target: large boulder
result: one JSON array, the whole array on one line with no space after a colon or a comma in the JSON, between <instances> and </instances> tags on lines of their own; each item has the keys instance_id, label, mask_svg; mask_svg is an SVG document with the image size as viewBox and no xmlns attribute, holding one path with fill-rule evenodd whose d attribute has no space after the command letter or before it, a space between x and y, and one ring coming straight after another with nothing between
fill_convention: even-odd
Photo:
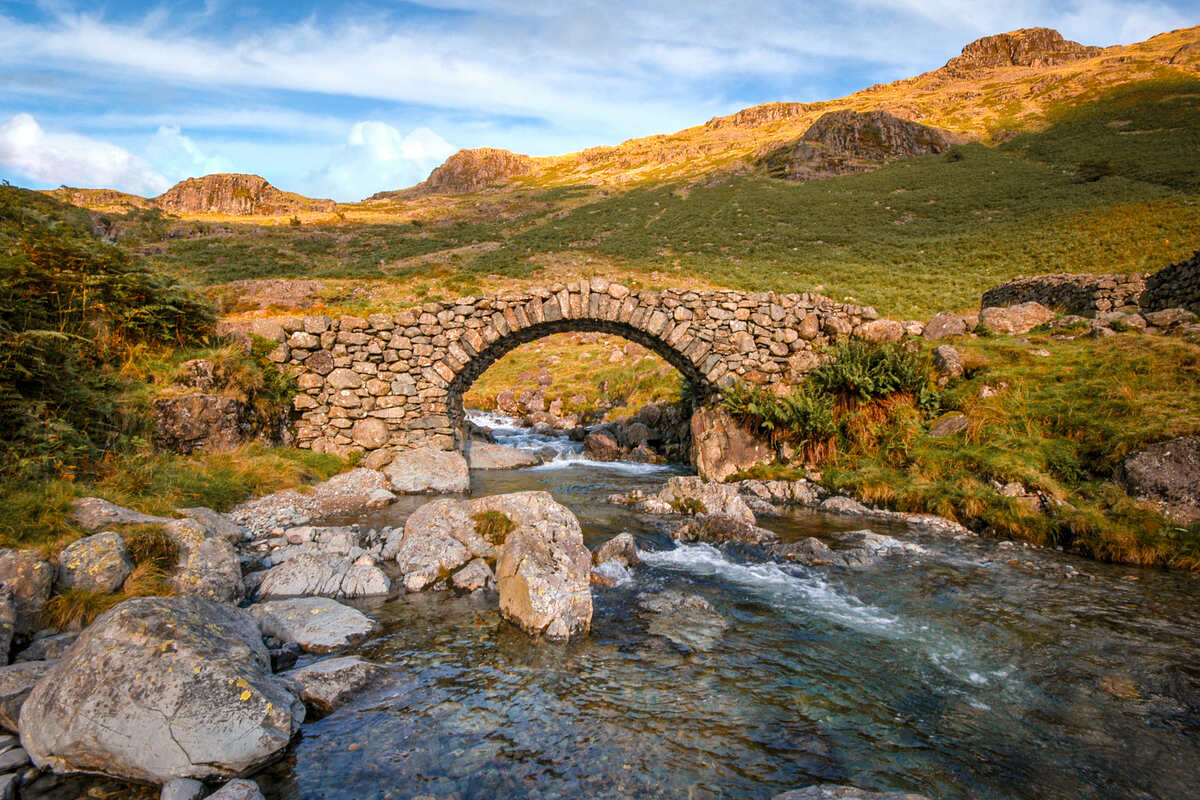
<instances>
[{"instance_id":1,"label":"large boulder","mask_svg":"<svg viewBox=\"0 0 1200 800\"><path fill-rule=\"evenodd\" d=\"M706 480L719 482L740 471L774 460L775 454L770 445L737 421L725 409L710 407L696 410L691 419L691 460L698 474Z\"/></svg>"},{"instance_id":2,"label":"large boulder","mask_svg":"<svg viewBox=\"0 0 1200 800\"><path fill-rule=\"evenodd\" d=\"M96 531L116 525L168 524L172 519L149 515L117 505L101 498L87 497L74 501L71 513L72 520L85 530Z\"/></svg>"},{"instance_id":3,"label":"large boulder","mask_svg":"<svg viewBox=\"0 0 1200 800\"><path fill-rule=\"evenodd\" d=\"M932 340L937 340L966 334L968 329L962 317L956 314L948 312L941 312L934 315L924 327L922 333L923 337Z\"/></svg>"},{"instance_id":4,"label":"large boulder","mask_svg":"<svg viewBox=\"0 0 1200 800\"><path fill-rule=\"evenodd\" d=\"M197 450L216 451L233 449L254 432L254 425L250 423L247 405L234 398L214 394L196 393L172 397L162 397L155 400L152 405L155 444L161 448L181 453L190 453Z\"/></svg>"},{"instance_id":5,"label":"large boulder","mask_svg":"<svg viewBox=\"0 0 1200 800\"><path fill-rule=\"evenodd\" d=\"M1054 318L1054 312L1037 302L1032 301L1006 307L990 307L982 309L979 316L980 326L993 333L1001 334L1020 335L1048 322Z\"/></svg>"},{"instance_id":6,"label":"large boulder","mask_svg":"<svg viewBox=\"0 0 1200 800\"><path fill-rule=\"evenodd\" d=\"M57 565L56 591L74 590L110 593L118 590L135 567L128 555L124 539L116 532L103 532L75 541L62 550L56 559Z\"/></svg>"},{"instance_id":7,"label":"large boulder","mask_svg":"<svg viewBox=\"0 0 1200 800\"><path fill-rule=\"evenodd\" d=\"M545 492L520 492L472 500L473 513L500 512L516 525L504 540L496 567L496 575L501 614L529 634L560 640L586 632L590 627L592 612L590 573L591 554L584 545L580 526L574 515Z\"/></svg>"},{"instance_id":8,"label":"large boulder","mask_svg":"<svg viewBox=\"0 0 1200 800\"><path fill-rule=\"evenodd\" d=\"M608 462L619 459L621 452L620 444L607 432L596 431L587 434L584 439L584 454L594 461Z\"/></svg>"},{"instance_id":9,"label":"large boulder","mask_svg":"<svg viewBox=\"0 0 1200 800\"><path fill-rule=\"evenodd\" d=\"M125 779L160 784L177 777L204 779L241 775L275 758L287 745L303 720L303 705L271 671L269 656L255 620L242 609L193 597L133 598L104 613L83 633L64 659L37 683L21 710L20 725L22 743L37 766L60 772L95 772Z\"/></svg>"},{"instance_id":10,"label":"large boulder","mask_svg":"<svg viewBox=\"0 0 1200 800\"><path fill-rule=\"evenodd\" d=\"M537 453L512 447L482 442L472 442L467 451L467 458L470 469L513 469L539 465L544 461Z\"/></svg>"},{"instance_id":11,"label":"large boulder","mask_svg":"<svg viewBox=\"0 0 1200 800\"><path fill-rule=\"evenodd\" d=\"M449 578L451 574L475 558L495 559L497 552L494 546L477 534L470 504L452 499L444 498L423 505L410 515L402 531L393 531L385 542L381 556L385 559L394 558L402 573L405 589L411 592L418 591Z\"/></svg>"},{"instance_id":12,"label":"large boulder","mask_svg":"<svg viewBox=\"0 0 1200 800\"><path fill-rule=\"evenodd\" d=\"M0 727L17 734L20 711L34 686L59 663L58 659L40 661L28 661L0 667Z\"/></svg>"},{"instance_id":13,"label":"large boulder","mask_svg":"<svg viewBox=\"0 0 1200 800\"><path fill-rule=\"evenodd\" d=\"M52 564L41 559L35 551L25 550L0 549L0 588L5 588L11 593L15 614L13 630L16 634L30 633L38 630L43 609L51 594L56 571Z\"/></svg>"},{"instance_id":14,"label":"large boulder","mask_svg":"<svg viewBox=\"0 0 1200 800\"><path fill-rule=\"evenodd\" d=\"M233 509L228 515L235 523L247 529L252 536L260 536L276 528L306 525L333 518L358 516L369 510L386 506L395 500L388 478L382 473L373 469L358 468L336 476L314 486L305 492L286 490L249 501Z\"/></svg>"},{"instance_id":15,"label":"large boulder","mask_svg":"<svg viewBox=\"0 0 1200 800\"><path fill-rule=\"evenodd\" d=\"M375 622L357 610L327 598L298 598L257 603L249 607L249 612L258 622L264 634L286 642L294 642L306 651L321 653L329 652L352 645L369 637L378 627Z\"/></svg>"},{"instance_id":16,"label":"large boulder","mask_svg":"<svg viewBox=\"0 0 1200 800\"><path fill-rule=\"evenodd\" d=\"M1119 467L1118 476L1132 496L1156 503L1166 514L1184 524L1189 524L1200 519L1200 436L1185 436L1150 445L1127 456Z\"/></svg>"},{"instance_id":17,"label":"large boulder","mask_svg":"<svg viewBox=\"0 0 1200 800\"><path fill-rule=\"evenodd\" d=\"M437 493L456 493L468 491L470 485L469 468L461 453L428 447L397 451L391 463L384 471L394 491L406 494Z\"/></svg>"},{"instance_id":18,"label":"large boulder","mask_svg":"<svg viewBox=\"0 0 1200 800\"><path fill-rule=\"evenodd\" d=\"M181 594L190 595L220 602L238 602L244 595L240 560L234 546L220 534L194 519L181 519L169 523L162 527L178 546L179 554L175 572L171 579L172 586Z\"/></svg>"},{"instance_id":19,"label":"large boulder","mask_svg":"<svg viewBox=\"0 0 1200 800\"><path fill-rule=\"evenodd\" d=\"M373 684L383 681L388 675L388 668L352 656L325 659L284 673L284 677L294 682L298 688L300 697L315 715L327 714Z\"/></svg>"},{"instance_id":20,"label":"large boulder","mask_svg":"<svg viewBox=\"0 0 1200 800\"><path fill-rule=\"evenodd\" d=\"M608 562L614 562L625 568L633 567L641 563L634 537L629 532L623 532L605 542L594 551L592 559L594 564L598 566Z\"/></svg>"}]
</instances>

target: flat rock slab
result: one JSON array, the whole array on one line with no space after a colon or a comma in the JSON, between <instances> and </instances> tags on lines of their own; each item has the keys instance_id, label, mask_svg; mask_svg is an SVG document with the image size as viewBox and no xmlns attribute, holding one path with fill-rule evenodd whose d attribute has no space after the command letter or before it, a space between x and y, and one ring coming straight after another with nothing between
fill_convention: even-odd
<instances>
[{"instance_id":1,"label":"flat rock slab","mask_svg":"<svg viewBox=\"0 0 1200 800\"><path fill-rule=\"evenodd\" d=\"M389 673L389 668L352 656L327 659L284 673L284 677L292 680L298 687L300 696L307 706L318 715L327 714L370 686L378 684L386 679Z\"/></svg>"},{"instance_id":2,"label":"flat rock slab","mask_svg":"<svg viewBox=\"0 0 1200 800\"><path fill-rule=\"evenodd\" d=\"M132 525L163 524L173 521L169 518L153 516L120 506L101 498L89 497L79 499L74 502L71 514L72 520L86 530L95 531L116 525Z\"/></svg>"},{"instance_id":3,"label":"flat rock slab","mask_svg":"<svg viewBox=\"0 0 1200 800\"><path fill-rule=\"evenodd\" d=\"M38 681L20 713L21 740L37 767L61 773L92 772L129 780L160 784L180 776L199 779L227 778L246 773L275 758L297 732L304 715L303 704L271 670L269 656L254 618L243 609L198 598L183 597L135 598L115 606L86 629L64 659Z\"/></svg>"},{"instance_id":4,"label":"flat rock slab","mask_svg":"<svg viewBox=\"0 0 1200 800\"><path fill-rule=\"evenodd\" d=\"M385 506L395 500L388 480L383 473L371 469L359 468L336 476L314 486L304 493L293 490L286 490L249 501L235 508L227 515L234 523L242 526L254 537L262 536L277 527L290 527L314 523L333 518L358 516L368 510Z\"/></svg>"},{"instance_id":5,"label":"flat rock slab","mask_svg":"<svg viewBox=\"0 0 1200 800\"><path fill-rule=\"evenodd\" d=\"M397 451L391 463L384 471L394 491L405 494L438 493L456 493L468 491L470 484L469 469L466 459L458 452L427 447Z\"/></svg>"},{"instance_id":6,"label":"flat rock slab","mask_svg":"<svg viewBox=\"0 0 1200 800\"><path fill-rule=\"evenodd\" d=\"M511 469L535 466L543 463L543 459L537 453L508 446L478 442L472 442L467 451L468 466L472 469Z\"/></svg>"},{"instance_id":7,"label":"flat rock slab","mask_svg":"<svg viewBox=\"0 0 1200 800\"><path fill-rule=\"evenodd\" d=\"M294 642L306 651L324 653L343 648L365 639L377 630L377 624L359 611L330 599L313 597L263 602L250 606L248 610L260 625L263 633L285 642Z\"/></svg>"}]
</instances>

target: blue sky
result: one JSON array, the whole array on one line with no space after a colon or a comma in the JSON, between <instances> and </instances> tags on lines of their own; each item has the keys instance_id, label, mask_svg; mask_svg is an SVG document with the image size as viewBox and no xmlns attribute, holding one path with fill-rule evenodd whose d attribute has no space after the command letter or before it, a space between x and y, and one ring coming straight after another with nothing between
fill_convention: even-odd
<instances>
[{"instance_id":1,"label":"blue sky","mask_svg":"<svg viewBox=\"0 0 1200 800\"><path fill-rule=\"evenodd\" d=\"M763 0L653 0L637 4L526 0L312 3L230 1L142 3L0 0L0 178L29 187L100 186L154 196L181 178L220 171L257 172L281 188L345 201L417 183L449 154L462 147L497 146L535 155L557 154L655 133L668 133L751 105L775 100L818 101L936 68L980 36L1033 25L1055 27L1070 39L1096 45L1127 44L1170 29L1200 24L1200 0L983 0Z\"/></svg>"}]
</instances>

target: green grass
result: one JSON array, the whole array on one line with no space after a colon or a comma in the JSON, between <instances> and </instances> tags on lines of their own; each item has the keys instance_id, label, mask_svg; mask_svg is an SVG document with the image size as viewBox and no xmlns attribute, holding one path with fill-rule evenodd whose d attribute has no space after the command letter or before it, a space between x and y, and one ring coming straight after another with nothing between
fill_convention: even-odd
<instances>
[{"instance_id":1,"label":"green grass","mask_svg":"<svg viewBox=\"0 0 1200 800\"><path fill-rule=\"evenodd\" d=\"M966 377L947 386L939 408L922 412L913 403L869 404L843 413L835 448L820 452L826 486L901 510L935 513L1006 536L1072 549L1102 560L1200 569L1200 524L1187 528L1169 523L1150 506L1132 500L1113 480L1115 469L1125 455L1148 443L1200 431L1200 343L1173 337L1150 337L1131 333L1100 340L1055 341L1046 334L1033 334L1028 345L1004 337L957 342L968 370ZM936 439L924 434L938 412L960 408L971 421L965 433ZM1002 497L993 484L1016 482L1051 499L1047 512L1029 510L1012 498ZM755 477L800 477L802 468L774 466L751 471ZM981 396L985 385L999 390L991 397ZM1031 349L1048 349L1050 357L1034 356Z\"/></svg>"}]
</instances>

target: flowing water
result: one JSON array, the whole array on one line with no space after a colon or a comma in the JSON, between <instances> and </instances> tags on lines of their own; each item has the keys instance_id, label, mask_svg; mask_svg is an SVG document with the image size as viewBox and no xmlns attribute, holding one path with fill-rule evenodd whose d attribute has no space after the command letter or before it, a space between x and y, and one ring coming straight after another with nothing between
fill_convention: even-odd
<instances>
[{"instance_id":1,"label":"flowing water","mask_svg":"<svg viewBox=\"0 0 1200 800\"><path fill-rule=\"evenodd\" d=\"M759 552L676 543L650 518L605 502L607 494L637 488L652 490L679 470L657 466L590 463L571 442L534 436L492 417L502 441L533 449L551 445L559 456L542 468L474 473L473 495L546 489L579 516L589 547L625 530L634 534L646 561L614 589L596 589L592 633L565 644L532 641L499 618L494 597L424 593L370 607L384 631L354 652L395 667L394 677L304 730L288 759L259 779L272 799L708 797L762 798L812 783L844 783L870 789L918 791L935 798L1200 798L1200 621L1196 580L1181 574L1108 566L1048 552L1001 548L993 541L926 534L871 523L872 529L918 542L925 550L857 571L775 564ZM636 605L639 594L673 588L702 595L729 621L725 630L665 630ZM831 530L857 528L842 518L799 512L759 521L784 536L827 536ZM373 526L400 524L422 498L401 503L364 521Z\"/></svg>"}]
</instances>

